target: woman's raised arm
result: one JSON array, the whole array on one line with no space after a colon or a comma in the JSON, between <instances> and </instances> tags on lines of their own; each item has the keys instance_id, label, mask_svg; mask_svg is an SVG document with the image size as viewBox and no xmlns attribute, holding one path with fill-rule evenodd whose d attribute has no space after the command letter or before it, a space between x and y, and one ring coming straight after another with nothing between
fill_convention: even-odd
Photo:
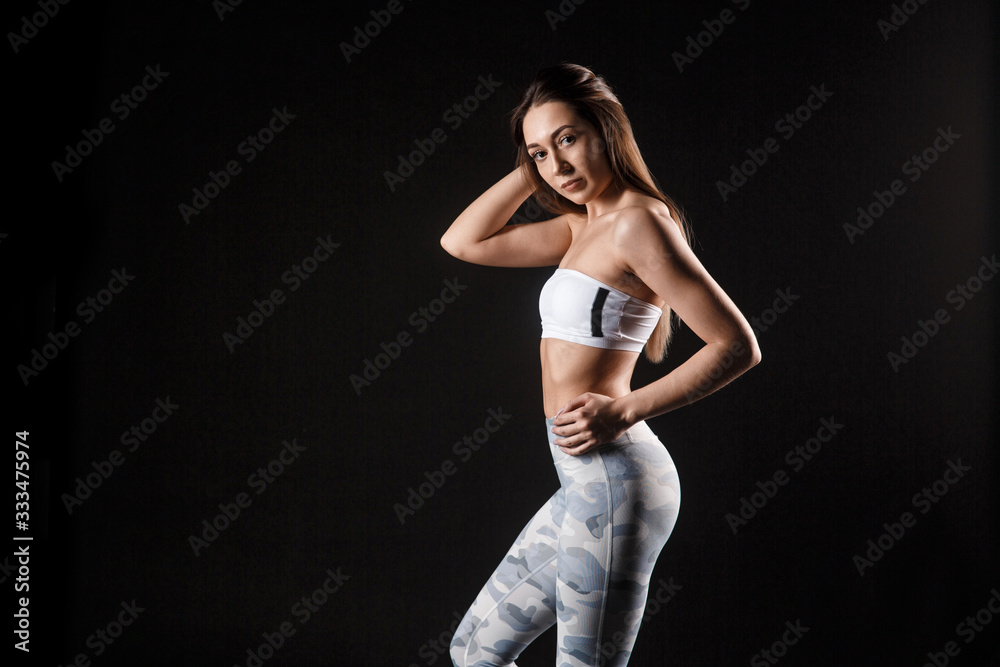
<instances>
[{"instance_id":1,"label":"woman's raised arm","mask_svg":"<svg viewBox=\"0 0 1000 667\"><path fill-rule=\"evenodd\" d=\"M519 267L550 266L558 263L569 247L572 237L567 214L543 222L505 226L507 222L532 192L532 185L523 170L533 168L532 164L516 168L481 195L458 216L441 238L441 245L452 256L471 263L493 266Z\"/></svg>"}]
</instances>

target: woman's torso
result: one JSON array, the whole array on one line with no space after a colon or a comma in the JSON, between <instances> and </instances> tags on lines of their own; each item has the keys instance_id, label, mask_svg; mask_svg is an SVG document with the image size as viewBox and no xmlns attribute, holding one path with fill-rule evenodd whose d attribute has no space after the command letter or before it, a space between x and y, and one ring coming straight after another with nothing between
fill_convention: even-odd
<instances>
[{"instance_id":1,"label":"woman's torso","mask_svg":"<svg viewBox=\"0 0 1000 667\"><path fill-rule=\"evenodd\" d=\"M542 338L540 345L544 410L546 417L552 417L569 400L583 393L591 392L615 398L628 394L631 390L631 376L640 352L594 347L555 338ZM573 235L570 246L561 260L558 268L575 270L622 292L662 308L662 301L641 280L621 266L615 249L614 229L617 212L610 212L589 222L582 217L570 224Z\"/></svg>"}]
</instances>

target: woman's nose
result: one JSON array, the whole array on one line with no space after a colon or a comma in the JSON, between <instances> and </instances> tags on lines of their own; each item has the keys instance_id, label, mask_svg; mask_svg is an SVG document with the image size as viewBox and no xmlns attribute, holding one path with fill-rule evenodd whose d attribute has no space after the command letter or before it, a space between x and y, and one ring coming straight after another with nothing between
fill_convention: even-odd
<instances>
[{"instance_id":1,"label":"woman's nose","mask_svg":"<svg viewBox=\"0 0 1000 667\"><path fill-rule=\"evenodd\" d=\"M554 158L552 162L554 173L555 176L559 176L570 172L572 168L570 164L564 159L560 158Z\"/></svg>"}]
</instances>

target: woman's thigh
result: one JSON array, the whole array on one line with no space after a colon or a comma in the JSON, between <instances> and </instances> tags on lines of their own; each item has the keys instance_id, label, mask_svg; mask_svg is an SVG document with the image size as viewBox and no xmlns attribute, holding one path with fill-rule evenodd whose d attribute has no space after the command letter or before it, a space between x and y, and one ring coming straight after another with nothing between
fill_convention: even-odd
<instances>
[{"instance_id":1,"label":"woman's thigh","mask_svg":"<svg viewBox=\"0 0 1000 667\"><path fill-rule=\"evenodd\" d=\"M653 566L676 521L680 499L680 488L676 470L665 448L655 437L625 437L579 457L555 456L565 495L565 514L560 530L557 577L559 665L591 665L600 653L605 665L622 665L627 662L643 613Z\"/></svg>"}]
</instances>

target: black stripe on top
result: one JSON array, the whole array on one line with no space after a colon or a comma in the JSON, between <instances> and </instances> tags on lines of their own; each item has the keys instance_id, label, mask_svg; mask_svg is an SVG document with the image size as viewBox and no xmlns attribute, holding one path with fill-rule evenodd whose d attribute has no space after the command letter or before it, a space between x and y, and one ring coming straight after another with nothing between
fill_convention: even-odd
<instances>
[{"instance_id":1,"label":"black stripe on top","mask_svg":"<svg viewBox=\"0 0 1000 667\"><path fill-rule=\"evenodd\" d=\"M594 337L603 337L602 326L602 313L604 304L609 293L609 289L603 288L598 288L591 310L591 335Z\"/></svg>"}]
</instances>

